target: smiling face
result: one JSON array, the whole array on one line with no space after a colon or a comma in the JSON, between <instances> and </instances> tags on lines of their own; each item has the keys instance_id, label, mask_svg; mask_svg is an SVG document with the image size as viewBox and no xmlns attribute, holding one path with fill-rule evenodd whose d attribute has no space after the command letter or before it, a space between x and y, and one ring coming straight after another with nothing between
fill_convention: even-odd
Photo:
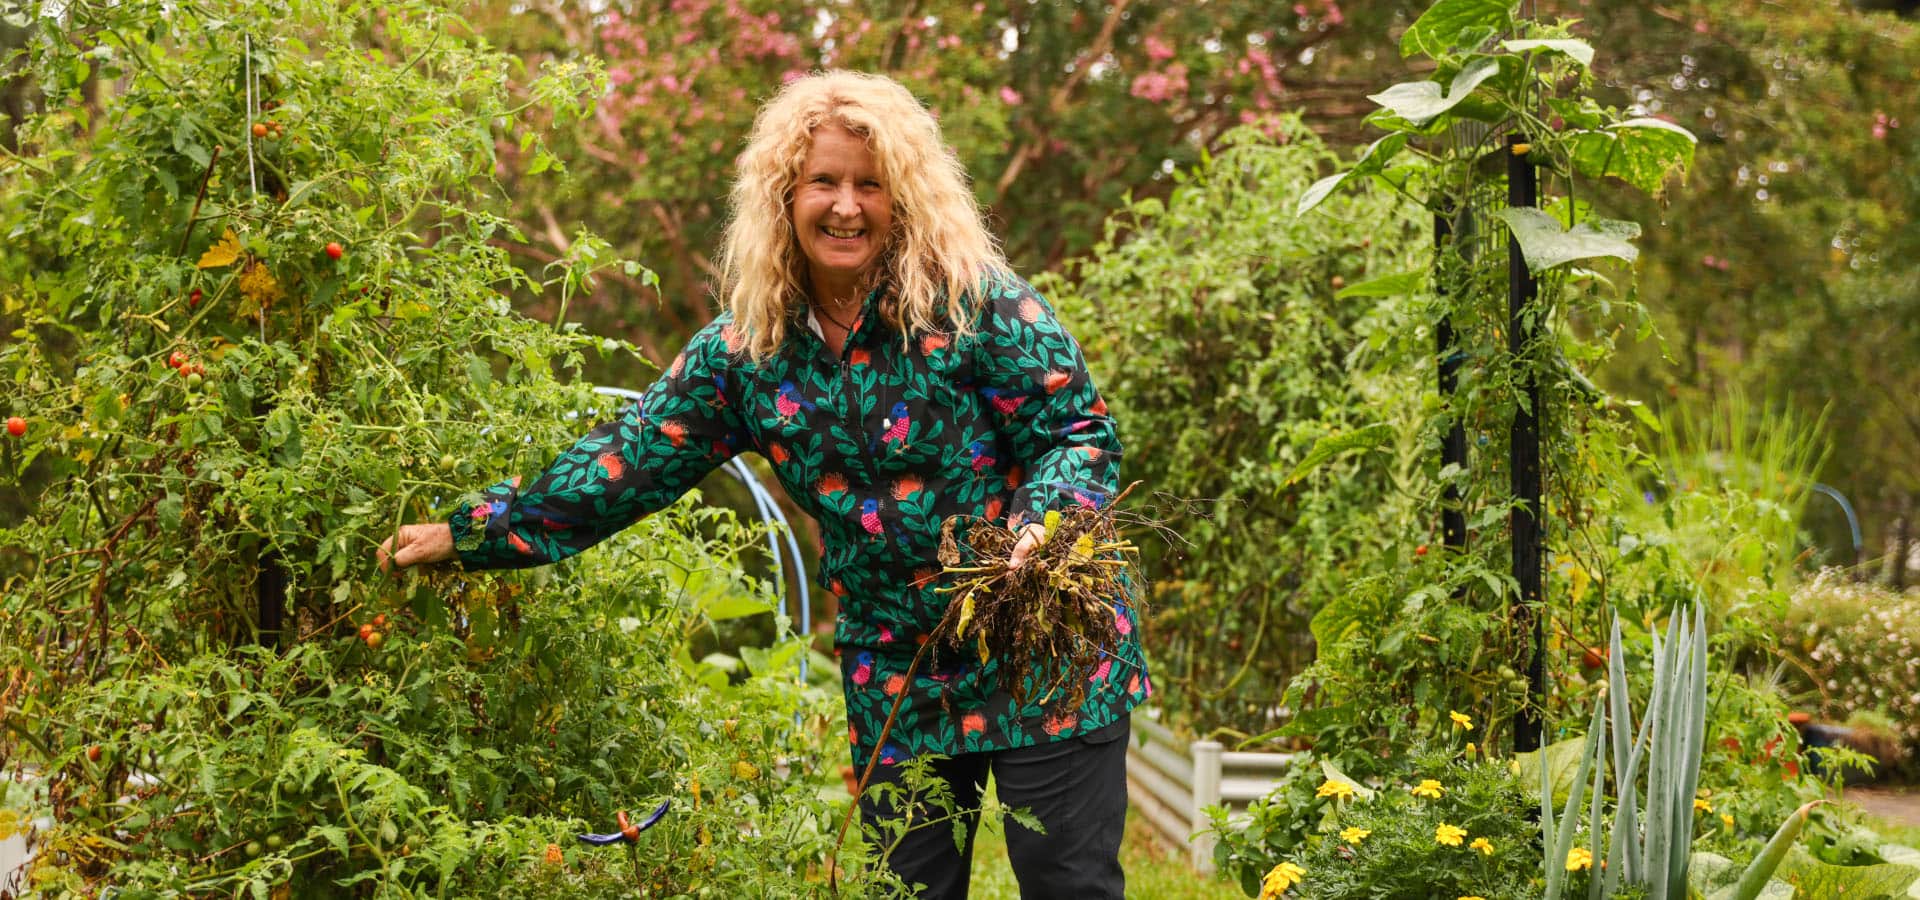
<instances>
[{"instance_id":1,"label":"smiling face","mask_svg":"<svg viewBox=\"0 0 1920 900\"><path fill-rule=\"evenodd\" d=\"M853 296L884 251L892 223L892 201L873 154L864 139L836 123L818 127L794 190L790 213L816 298L825 303L860 298Z\"/></svg>"}]
</instances>

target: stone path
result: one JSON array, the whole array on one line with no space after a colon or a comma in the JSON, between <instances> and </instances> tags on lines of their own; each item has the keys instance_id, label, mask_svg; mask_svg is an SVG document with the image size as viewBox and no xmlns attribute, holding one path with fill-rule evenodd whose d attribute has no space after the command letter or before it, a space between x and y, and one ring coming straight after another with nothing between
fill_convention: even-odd
<instances>
[{"instance_id":1,"label":"stone path","mask_svg":"<svg viewBox=\"0 0 1920 900\"><path fill-rule=\"evenodd\" d=\"M1846 789L1844 797L1870 814L1904 826L1920 828L1920 788L1906 788L1858 787Z\"/></svg>"}]
</instances>

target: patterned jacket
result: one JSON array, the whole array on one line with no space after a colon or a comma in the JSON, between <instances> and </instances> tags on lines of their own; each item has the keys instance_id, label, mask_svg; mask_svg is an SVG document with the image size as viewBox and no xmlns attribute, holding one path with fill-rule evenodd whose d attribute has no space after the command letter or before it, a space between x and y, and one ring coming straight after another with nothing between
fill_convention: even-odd
<instances>
[{"instance_id":1,"label":"patterned jacket","mask_svg":"<svg viewBox=\"0 0 1920 900\"><path fill-rule=\"evenodd\" d=\"M672 502L736 452L753 449L765 457L793 502L818 520L824 538L819 580L841 603L836 630L855 761L864 765L897 693L909 693L881 754L884 763L925 753L952 754L1026 746L1083 734L1112 723L1151 693L1132 608L1121 602L1116 624L1125 641L1093 677L1085 702L1076 710L1044 705L1044 688L1020 709L997 687L996 661L980 663L972 652L949 653L905 678L921 639L937 623L947 604L936 554L942 522L954 515L1037 522L1046 510L1100 505L1116 491L1120 447L1113 422L1088 373L1079 347L1044 298L1017 276L1002 276L986 283L971 334L929 333L905 340L878 315L879 290L873 292L837 359L817 333L797 322L775 354L756 364L748 360L741 336L724 313L694 337L642 399L582 437L529 485L510 479L462 502L450 518L461 563L469 569L533 566L569 557Z\"/></svg>"}]
</instances>

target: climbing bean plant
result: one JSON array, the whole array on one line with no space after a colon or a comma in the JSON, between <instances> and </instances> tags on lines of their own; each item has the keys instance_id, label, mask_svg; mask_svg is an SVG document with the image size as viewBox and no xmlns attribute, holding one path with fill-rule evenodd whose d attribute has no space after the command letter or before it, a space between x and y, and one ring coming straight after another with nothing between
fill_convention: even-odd
<instances>
[{"instance_id":1,"label":"climbing bean plant","mask_svg":"<svg viewBox=\"0 0 1920 900\"><path fill-rule=\"evenodd\" d=\"M1401 53L1431 61L1431 78L1392 85L1370 97L1380 107L1368 121L1384 132L1351 166L1314 184L1299 197L1298 212L1308 216L1334 192L1364 187L1394 193L1430 213L1440 234L1431 263L1349 287L1347 294L1407 293L1415 299L1384 352L1431 373L1441 362L1434 331L1445 320L1457 335L1448 356L1457 366L1457 387L1443 395L1433 390L1419 409L1424 476L1416 485L1435 535L1402 565L1384 565L1328 599L1312 621L1320 659L1287 692L1298 715L1283 733L1377 758L1460 709L1487 723L1490 744L1528 700L1524 672L1532 660L1528 614L1544 617L1548 661L1579 657L1582 647L1597 646L1602 602L1655 610L1659 596L1692 590L1663 565L1637 566L1622 545L1636 543L1616 512L1640 497L1634 479L1646 462L1630 430L1634 417L1653 424L1638 402L1605 394L1589 377L1624 331L1648 338L1652 326L1631 285L1639 224L1603 217L1588 198L1603 181L1657 194L1690 164L1695 139L1678 125L1606 106L1591 96L1596 49L1576 36L1574 24L1519 17L1514 2L1440 0L1401 36ZM1538 416L1545 492L1540 514L1551 579L1541 608L1516 612L1512 554L1509 425L1524 411ZM1319 462L1353 453L1405 454L1392 428L1376 427L1324 438L1295 476L1312 478ZM1541 200L1536 207L1507 204L1509 156L1538 168ZM1514 323L1508 320L1509 237L1538 291ZM1441 508L1452 505L1465 516L1465 548L1446 549L1437 534ZM1468 438L1465 464L1439 465L1441 440L1457 424ZM1550 724L1564 709L1551 694L1541 712Z\"/></svg>"}]
</instances>

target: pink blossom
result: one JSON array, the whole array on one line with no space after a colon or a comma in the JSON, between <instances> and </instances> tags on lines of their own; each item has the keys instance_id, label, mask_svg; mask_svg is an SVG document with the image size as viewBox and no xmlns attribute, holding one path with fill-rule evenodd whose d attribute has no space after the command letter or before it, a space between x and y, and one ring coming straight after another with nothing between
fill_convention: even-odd
<instances>
[{"instance_id":1,"label":"pink blossom","mask_svg":"<svg viewBox=\"0 0 1920 900\"><path fill-rule=\"evenodd\" d=\"M1144 43L1147 56L1156 63L1170 59L1176 54L1173 47L1156 36L1148 36Z\"/></svg>"},{"instance_id":2,"label":"pink blossom","mask_svg":"<svg viewBox=\"0 0 1920 900\"><path fill-rule=\"evenodd\" d=\"M1010 106L1017 106L1021 104L1023 100L1022 96L1015 90L1009 86L1002 86L999 90L999 97L1002 102Z\"/></svg>"},{"instance_id":3,"label":"pink blossom","mask_svg":"<svg viewBox=\"0 0 1920 900\"><path fill-rule=\"evenodd\" d=\"M1184 66L1176 64L1163 72L1146 72L1136 77L1130 87L1131 96L1157 103L1165 102L1174 97L1184 95L1187 90L1186 70Z\"/></svg>"}]
</instances>

